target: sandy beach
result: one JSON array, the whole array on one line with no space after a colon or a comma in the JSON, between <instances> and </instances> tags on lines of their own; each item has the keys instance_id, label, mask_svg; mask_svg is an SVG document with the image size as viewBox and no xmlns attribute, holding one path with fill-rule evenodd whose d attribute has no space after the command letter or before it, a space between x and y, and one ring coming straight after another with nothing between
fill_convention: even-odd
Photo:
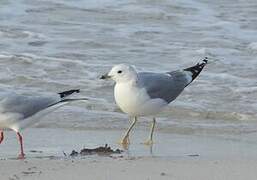
<instances>
[{"instance_id":1,"label":"sandy beach","mask_svg":"<svg viewBox=\"0 0 257 180\"><path fill-rule=\"evenodd\" d=\"M1 161L0 174L2 180L36 179L41 180L45 179L54 180L59 179L63 180L78 179L113 180L126 179L145 180L165 179L184 180L227 180L256 179L257 173L257 156L255 152L257 145L254 140L257 134L253 133L246 135L223 136L211 135L182 135L159 132L156 135L156 142L152 148L144 146L140 143L147 132L139 130L133 133L132 142L128 150L126 150L121 154L117 154L105 156L92 155L73 157L65 156L64 152L67 156L73 149L78 150L84 147L95 147L102 145L106 142L111 142L110 146L114 149L121 148L115 141L123 131L113 131L97 130L93 131L81 130L77 131L60 129L29 128L23 133L27 136L26 146L27 158L24 160L16 160L17 146L15 137L11 132L7 132L7 138L5 143L1 145L0 153ZM39 141L32 141L32 135L37 136ZM54 132L56 136L49 138Z\"/></svg>"}]
</instances>

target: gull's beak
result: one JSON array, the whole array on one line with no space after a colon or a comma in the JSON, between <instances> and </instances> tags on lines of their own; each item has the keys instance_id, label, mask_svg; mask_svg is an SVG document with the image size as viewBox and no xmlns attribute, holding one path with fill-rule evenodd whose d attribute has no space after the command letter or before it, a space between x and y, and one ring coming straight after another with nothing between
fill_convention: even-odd
<instances>
[{"instance_id":1,"label":"gull's beak","mask_svg":"<svg viewBox=\"0 0 257 180\"><path fill-rule=\"evenodd\" d=\"M100 77L100 79L110 79L112 77L108 75L108 73L105 74Z\"/></svg>"}]
</instances>

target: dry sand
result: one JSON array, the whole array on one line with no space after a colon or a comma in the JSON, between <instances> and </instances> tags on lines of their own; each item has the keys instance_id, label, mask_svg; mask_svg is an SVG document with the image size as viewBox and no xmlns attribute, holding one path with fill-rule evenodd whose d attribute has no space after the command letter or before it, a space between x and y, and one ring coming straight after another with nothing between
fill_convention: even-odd
<instances>
[{"instance_id":1,"label":"dry sand","mask_svg":"<svg viewBox=\"0 0 257 180\"><path fill-rule=\"evenodd\" d=\"M1 168L0 170L1 180L14 180L25 179L32 180L36 179L41 180L79 180L83 179L94 180L143 180L206 180L256 180L257 176L257 160L242 160L238 159L228 160L201 160L197 158L190 158L186 160L175 160L159 158L121 158L116 159L100 157L94 159L90 158L84 159L53 160L45 159L33 159L22 161L11 160L5 161L1 161Z\"/></svg>"}]
</instances>

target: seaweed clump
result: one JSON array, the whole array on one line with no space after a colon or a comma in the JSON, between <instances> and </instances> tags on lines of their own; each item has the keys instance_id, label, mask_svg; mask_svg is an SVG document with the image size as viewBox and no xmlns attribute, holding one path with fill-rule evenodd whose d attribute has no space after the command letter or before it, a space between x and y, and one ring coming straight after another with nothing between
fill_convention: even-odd
<instances>
[{"instance_id":1,"label":"seaweed clump","mask_svg":"<svg viewBox=\"0 0 257 180\"><path fill-rule=\"evenodd\" d=\"M123 151L119 149L114 150L109 146L107 145L109 144L105 144L105 146L100 146L96 148L84 148L80 150L82 151L78 152L74 150L71 152L70 156L72 157L80 155L82 156L93 155L97 155L108 156L112 154L121 154Z\"/></svg>"}]
</instances>

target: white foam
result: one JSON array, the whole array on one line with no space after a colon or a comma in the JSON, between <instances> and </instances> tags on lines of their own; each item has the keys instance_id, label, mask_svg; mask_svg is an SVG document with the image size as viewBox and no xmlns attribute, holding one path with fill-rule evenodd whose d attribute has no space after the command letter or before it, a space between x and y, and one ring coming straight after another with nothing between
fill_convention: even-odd
<instances>
[{"instance_id":1,"label":"white foam","mask_svg":"<svg viewBox=\"0 0 257 180\"><path fill-rule=\"evenodd\" d=\"M240 93L248 93L257 92L257 87L240 87L238 88L237 88L233 91Z\"/></svg>"},{"instance_id":2,"label":"white foam","mask_svg":"<svg viewBox=\"0 0 257 180\"><path fill-rule=\"evenodd\" d=\"M38 33L30 31L23 31L22 33L29 37L30 38L42 39L46 39L46 36L40 33Z\"/></svg>"},{"instance_id":3,"label":"white foam","mask_svg":"<svg viewBox=\"0 0 257 180\"><path fill-rule=\"evenodd\" d=\"M0 52L0 58L5 59L14 57L12 56L14 55L6 54L1 54Z\"/></svg>"},{"instance_id":4,"label":"white foam","mask_svg":"<svg viewBox=\"0 0 257 180\"><path fill-rule=\"evenodd\" d=\"M248 45L248 49L252 50L253 51L257 51L257 42L253 42Z\"/></svg>"}]
</instances>

